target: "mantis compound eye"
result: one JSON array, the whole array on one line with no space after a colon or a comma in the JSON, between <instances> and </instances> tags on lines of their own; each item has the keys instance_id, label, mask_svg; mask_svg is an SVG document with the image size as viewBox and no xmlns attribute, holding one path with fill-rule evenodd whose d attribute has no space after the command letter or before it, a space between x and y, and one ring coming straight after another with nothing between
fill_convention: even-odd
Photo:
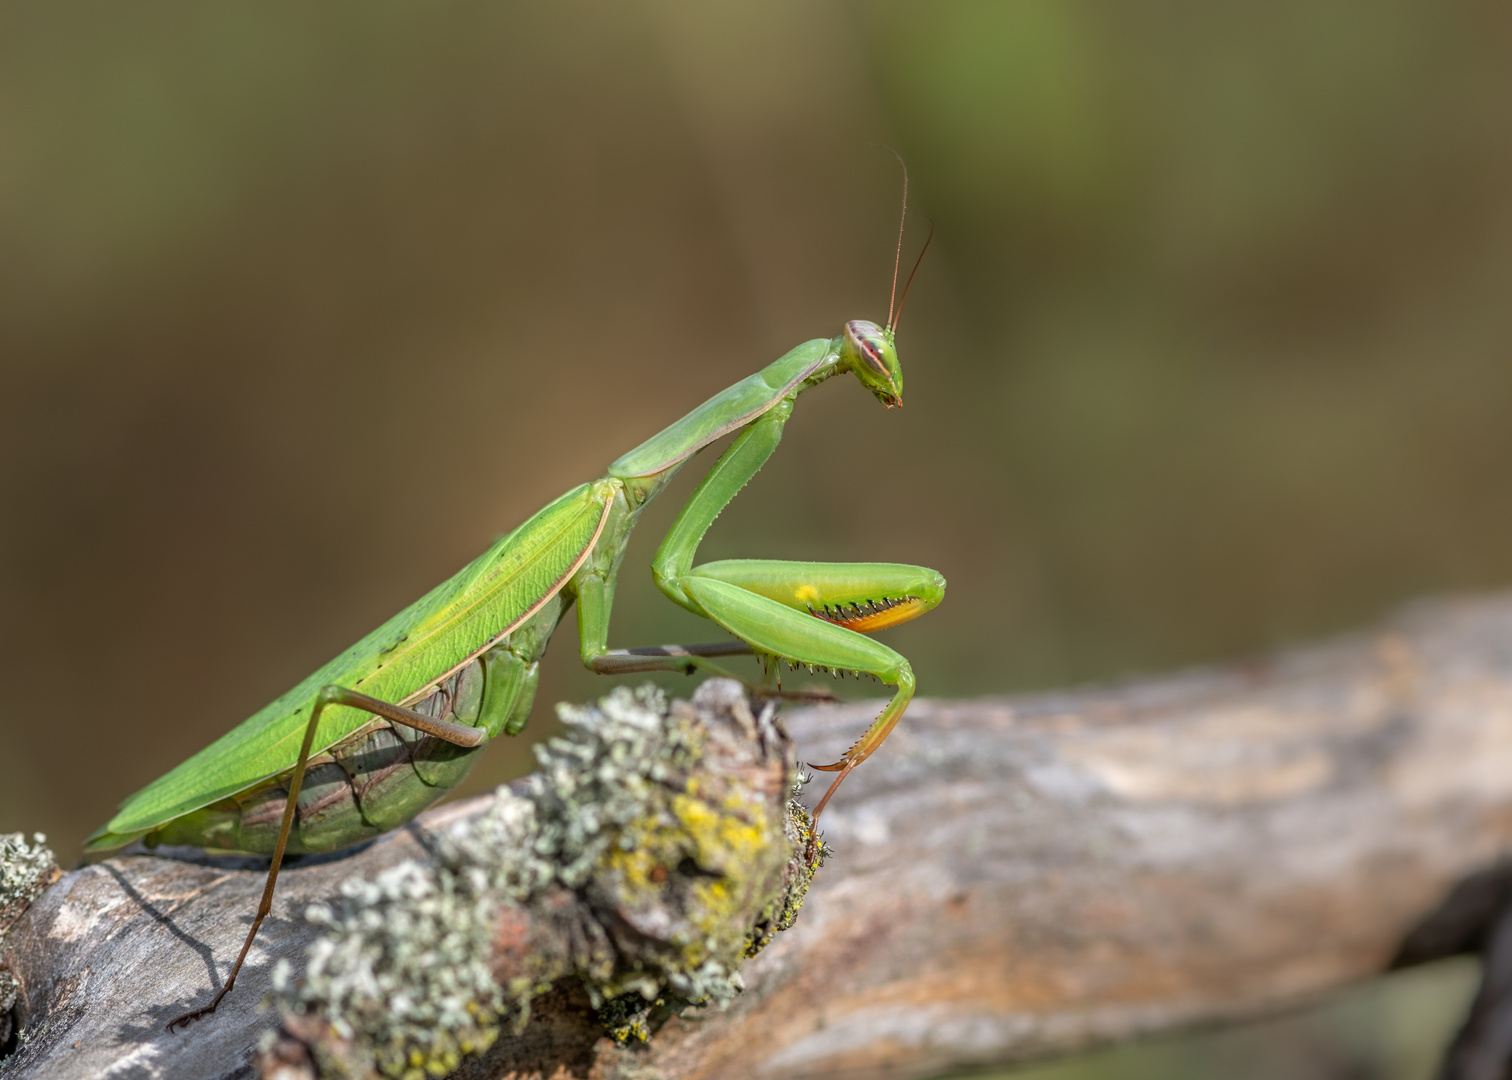
<instances>
[{"instance_id":1,"label":"mantis compound eye","mask_svg":"<svg viewBox=\"0 0 1512 1080\"><path fill-rule=\"evenodd\" d=\"M845 325L842 348L842 357L859 378L886 407L902 405L902 374L891 333L874 323L866 320L852 320Z\"/></svg>"}]
</instances>

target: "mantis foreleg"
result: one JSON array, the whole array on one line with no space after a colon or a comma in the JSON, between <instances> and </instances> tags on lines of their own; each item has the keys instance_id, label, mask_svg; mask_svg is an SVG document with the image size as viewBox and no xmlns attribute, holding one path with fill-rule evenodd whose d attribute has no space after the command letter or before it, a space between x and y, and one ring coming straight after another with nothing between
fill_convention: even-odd
<instances>
[{"instance_id":1,"label":"mantis foreleg","mask_svg":"<svg viewBox=\"0 0 1512 1080\"><path fill-rule=\"evenodd\" d=\"M881 745L904 712L915 691L912 668L901 654L853 630L706 573L702 566L684 576L681 587L720 625L748 642L760 654L812 668L871 675L896 689L893 697L867 731L835 764L813 767L839 773L814 810L815 821L844 778ZM793 592L823 592L813 579L799 576L792 586ZM933 571L921 570L919 592L930 593L934 584L923 575L939 578ZM787 564L800 576L807 564ZM922 596L919 613L934 605ZM943 593L943 579L939 582L939 594Z\"/></svg>"},{"instance_id":2,"label":"mantis foreleg","mask_svg":"<svg viewBox=\"0 0 1512 1080\"><path fill-rule=\"evenodd\" d=\"M705 657L749 650L763 657L816 669L872 675L895 689L894 696L864 735L836 764L818 767L839 774L816 807L815 820L846 775L881 745L904 711L915 689L911 667L901 655L863 635L927 612L943 597L944 579L931 569L897 564L840 564L736 560L692 566L698 546L715 519L776 450L793 407L793 396L785 397L746 426L707 473L663 540L651 566L656 585L675 603L724 627L746 646L716 653L706 646L609 652L606 646L614 575L600 575L582 583L578 591L580 642L585 665L603 673L712 668Z\"/></svg>"}]
</instances>

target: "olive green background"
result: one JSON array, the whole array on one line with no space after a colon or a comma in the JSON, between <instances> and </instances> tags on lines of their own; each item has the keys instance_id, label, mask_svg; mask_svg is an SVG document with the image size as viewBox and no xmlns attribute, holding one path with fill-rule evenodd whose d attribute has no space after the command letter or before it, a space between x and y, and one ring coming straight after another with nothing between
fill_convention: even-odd
<instances>
[{"instance_id":1,"label":"olive green background","mask_svg":"<svg viewBox=\"0 0 1512 1080\"><path fill-rule=\"evenodd\" d=\"M898 148L914 183L906 259L936 227L899 335L907 406L887 413L848 380L803 397L778 456L715 526L703 555L914 561L940 568L951 584L940 610L885 637L913 660L922 694L963 695L1024 690L1215 660L1357 626L1423 594L1505 587L1512 579L1512 10L1491 3L1257 2L646 3L89 6L30 2L0 7L0 830L43 830L66 853L128 793L190 754L445 576L522 518L714 392L803 340L885 314L899 195ZM631 549L612 633L616 646L719 636L657 595L643 567L695 477L692 469L648 516ZM609 685L580 671L568 629L549 657L530 737L550 729L552 702L591 696ZM530 768L524 745L492 750L470 784L475 792Z\"/></svg>"}]
</instances>

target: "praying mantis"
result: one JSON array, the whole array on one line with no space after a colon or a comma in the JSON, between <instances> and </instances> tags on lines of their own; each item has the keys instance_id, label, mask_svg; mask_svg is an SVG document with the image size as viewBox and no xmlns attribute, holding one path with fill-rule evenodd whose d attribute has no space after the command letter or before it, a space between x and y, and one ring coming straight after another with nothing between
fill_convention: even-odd
<instances>
[{"instance_id":1,"label":"praying mantis","mask_svg":"<svg viewBox=\"0 0 1512 1080\"><path fill-rule=\"evenodd\" d=\"M285 853L334 851L401 826L461 782L488 741L522 731L533 704L540 661L555 630L575 603L581 660L593 672L616 675L661 671L726 673L711 658L754 653L769 671L781 663L874 677L895 690L880 715L838 762L814 767L837 774L814 811L814 823L846 776L879 748L902 716L915 690L914 674L903 655L865 635L916 618L942 601L946 580L934 570L913 565L736 559L693 565L697 549L713 521L775 451L800 393L848 371L888 409L903 404L903 380L894 340L902 299L884 325L853 319L837 337L811 340L716 395L610 464L605 476L568 491L497 542L474 561L215 742L124 801L116 815L86 840L86 857L99 858L136 840L272 856L264 892L245 942L222 988L208 1004L170 1022L169 1030L213 1012L230 991L271 903ZM672 602L715 623L737 640L721 644L608 649L610 612L627 542L642 512L687 462L710 444L732 433L736 437L708 471L664 538L650 565L655 583Z\"/></svg>"}]
</instances>

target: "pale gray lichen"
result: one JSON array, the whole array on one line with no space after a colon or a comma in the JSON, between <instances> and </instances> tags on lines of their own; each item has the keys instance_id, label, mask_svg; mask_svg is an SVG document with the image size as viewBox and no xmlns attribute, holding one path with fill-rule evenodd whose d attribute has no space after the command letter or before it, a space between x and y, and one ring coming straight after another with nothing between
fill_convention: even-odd
<instances>
[{"instance_id":1,"label":"pale gray lichen","mask_svg":"<svg viewBox=\"0 0 1512 1080\"><path fill-rule=\"evenodd\" d=\"M10 926L38 895L59 876L59 869L54 854L46 844L46 837L40 833L34 834L32 845L26 842L24 833L0 834L0 938L4 937Z\"/></svg>"},{"instance_id":2,"label":"pale gray lichen","mask_svg":"<svg viewBox=\"0 0 1512 1080\"><path fill-rule=\"evenodd\" d=\"M810 819L792 797L793 765L771 712L753 718L738 683L711 679L689 702L670 703L653 687L616 690L593 707L558 707L567 733L535 748L541 769L515 790L500 789L490 810L443 835L434 864L407 863L343 886L340 901L308 910L325 933L311 948L307 976L297 985L286 962L274 972L280 1006L289 1012L321 1014L343 1040L362 1046L383 1074L408 1077L439 1076L456 1068L462 1055L486 1049L508 1025L524 1025L532 999L565 977L578 979L616 1038L648 1037L650 1010L727 1000L740 989L738 966L793 920L818 861L805 858ZM501 927L515 927L521 939L503 943ZM325 1071L339 1073L349 1066L323 1061Z\"/></svg>"},{"instance_id":3,"label":"pale gray lichen","mask_svg":"<svg viewBox=\"0 0 1512 1080\"><path fill-rule=\"evenodd\" d=\"M306 916L327 930L310 948L308 977L296 992L287 960L281 960L273 972L276 991L305 1005L319 1001L337 1032L347 1039L361 1036L371 1042L385 1073L408 1076L410 1064L432 1064L425 1071L437 1076L455 1068L463 1054L484 1050L498 1034L498 1019L505 1011L503 997L487 966L487 949L498 899L471 886L464 876L410 862L386 869L374 880L348 879L336 906L312 905Z\"/></svg>"},{"instance_id":4,"label":"pale gray lichen","mask_svg":"<svg viewBox=\"0 0 1512 1080\"><path fill-rule=\"evenodd\" d=\"M56 859L43 834L34 834L32 844L27 843L23 833L0 834L0 945L13 924L30 905L60 874ZM0 968L0 1053L4 1053L14 1034L15 1018L14 1010L19 992L19 982L10 971Z\"/></svg>"},{"instance_id":5,"label":"pale gray lichen","mask_svg":"<svg viewBox=\"0 0 1512 1080\"><path fill-rule=\"evenodd\" d=\"M11 1049L9 1045L15 1032L16 1020L14 1009L19 996L20 983L10 971L0 967L0 1058L5 1057Z\"/></svg>"}]
</instances>

